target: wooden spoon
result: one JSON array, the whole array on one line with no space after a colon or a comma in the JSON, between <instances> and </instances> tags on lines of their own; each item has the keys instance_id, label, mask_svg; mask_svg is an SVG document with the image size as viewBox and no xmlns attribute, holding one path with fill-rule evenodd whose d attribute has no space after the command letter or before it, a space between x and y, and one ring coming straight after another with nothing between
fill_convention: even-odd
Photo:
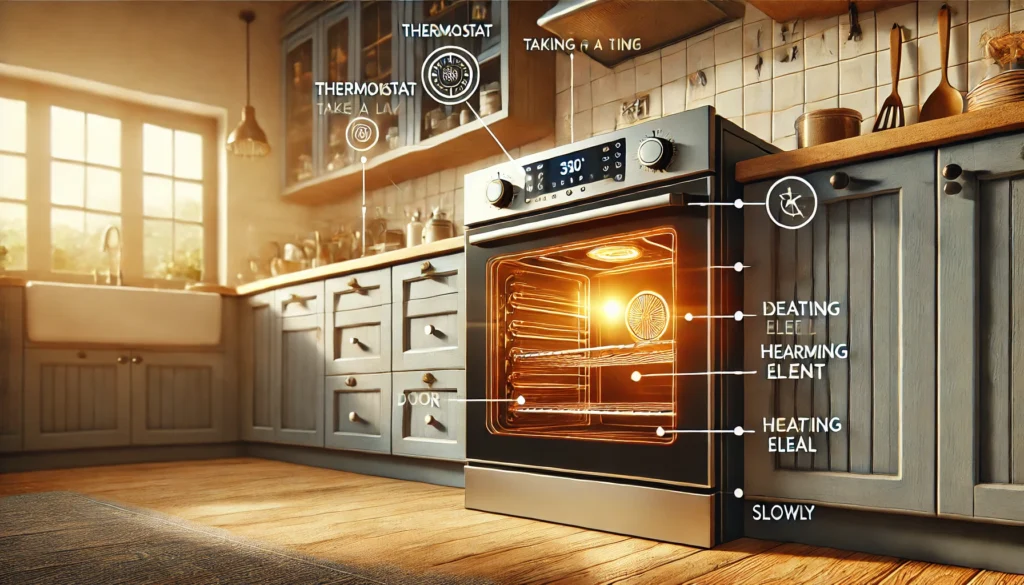
<instances>
[{"instance_id":1,"label":"wooden spoon","mask_svg":"<svg viewBox=\"0 0 1024 585\"><path fill-rule=\"evenodd\" d=\"M931 94L925 102L920 112L919 119L922 122L942 118L962 113L964 106L963 98L960 92L949 83L947 71L950 43L950 9L944 4L940 9L938 16L938 28L941 59L941 79L938 86Z\"/></svg>"}]
</instances>

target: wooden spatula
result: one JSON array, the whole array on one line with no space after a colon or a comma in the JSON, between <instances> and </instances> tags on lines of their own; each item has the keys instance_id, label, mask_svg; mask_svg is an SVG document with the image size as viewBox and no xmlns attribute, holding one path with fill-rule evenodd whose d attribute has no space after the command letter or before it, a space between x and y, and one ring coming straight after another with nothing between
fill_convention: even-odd
<instances>
[{"instance_id":1,"label":"wooden spatula","mask_svg":"<svg viewBox=\"0 0 1024 585\"><path fill-rule=\"evenodd\" d=\"M938 85L925 102L920 112L919 120L923 122L963 113L964 103L961 93L952 86L948 79L947 70L950 45L950 9L944 4L940 9L938 16L938 29L941 59L941 79Z\"/></svg>"},{"instance_id":2,"label":"wooden spatula","mask_svg":"<svg viewBox=\"0 0 1024 585\"><path fill-rule=\"evenodd\" d=\"M902 34L900 26L894 23L890 34L890 44L892 91L883 103L875 122L873 132L904 126L905 120L902 102L898 93L899 75L901 58Z\"/></svg>"}]
</instances>

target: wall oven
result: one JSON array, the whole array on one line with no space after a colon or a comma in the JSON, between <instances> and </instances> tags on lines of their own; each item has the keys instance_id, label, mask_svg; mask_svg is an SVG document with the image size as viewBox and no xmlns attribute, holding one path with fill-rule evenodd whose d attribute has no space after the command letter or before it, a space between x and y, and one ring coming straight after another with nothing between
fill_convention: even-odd
<instances>
[{"instance_id":1,"label":"wall oven","mask_svg":"<svg viewBox=\"0 0 1024 585\"><path fill-rule=\"evenodd\" d=\"M742 211L725 204L742 196L730 173L735 162L774 150L705 107L653 121L466 175L468 323L466 507L706 547L739 536L741 507L731 491L742 484L742 438L718 431L735 428L742 422L742 376L731 374L742 369L742 323L730 317L742 307L741 274L732 267L742 260Z\"/></svg>"}]
</instances>

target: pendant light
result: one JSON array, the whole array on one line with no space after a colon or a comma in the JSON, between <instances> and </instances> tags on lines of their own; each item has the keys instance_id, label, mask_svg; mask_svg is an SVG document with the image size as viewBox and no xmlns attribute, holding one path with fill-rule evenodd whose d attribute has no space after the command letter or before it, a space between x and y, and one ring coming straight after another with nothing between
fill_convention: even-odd
<instances>
[{"instance_id":1,"label":"pendant light","mask_svg":"<svg viewBox=\"0 0 1024 585\"><path fill-rule=\"evenodd\" d=\"M244 157L261 157L269 154L270 148L265 132L261 129L256 120L255 111L250 102L250 37L249 33L250 25L255 19L255 12L248 10L239 13L239 18L246 23L246 105L242 112L242 119L228 137L226 146L229 153Z\"/></svg>"}]
</instances>

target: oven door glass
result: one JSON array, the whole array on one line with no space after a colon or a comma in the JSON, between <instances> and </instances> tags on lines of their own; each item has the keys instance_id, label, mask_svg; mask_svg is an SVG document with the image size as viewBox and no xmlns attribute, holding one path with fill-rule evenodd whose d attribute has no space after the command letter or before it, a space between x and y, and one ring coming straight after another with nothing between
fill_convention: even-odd
<instances>
[{"instance_id":1,"label":"oven door glass","mask_svg":"<svg viewBox=\"0 0 1024 585\"><path fill-rule=\"evenodd\" d=\"M710 487L713 442L709 435L714 379L704 374L716 366L710 349L713 332L709 271L711 224L707 208L670 206L572 224L469 247L470 286L483 282L481 294L469 294L470 341L469 360L470 397L489 400L469 405L469 458L498 463Z\"/></svg>"}]
</instances>

